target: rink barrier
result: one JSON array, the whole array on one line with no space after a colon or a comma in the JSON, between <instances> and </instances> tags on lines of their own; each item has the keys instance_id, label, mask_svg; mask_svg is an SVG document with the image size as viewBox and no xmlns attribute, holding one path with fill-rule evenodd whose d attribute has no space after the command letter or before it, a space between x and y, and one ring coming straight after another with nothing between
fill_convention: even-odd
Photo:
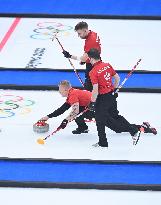
<instances>
[{"instance_id":1,"label":"rink barrier","mask_svg":"<svg viewBox=\"0 0 161 205\"><path fill-rule=\"evenodd\" d=\"M65 79L70 81L73 87L83 89L81 84L74 74L73 69L67 69L69 70L62 69L58 69L36 68L32 69L16 68L0 68L0 89L29 90L58 90L58 84L64 77L65 75ZM120 92L130 92L151 93L161 93L161 80L160 82L161 75L161 71L154 71L138 70L133 72L133 74L125 85L120 90ZM118 74L119 74L121 78L120 83L125 77L125 75L129 73L129 70L116 70ZM80 70L78 69L77 71L80 75L84 82L84 74L85 70ZM15 78L13 77L15 74ZM24 79L23 81L21 80Z\"/></svg>"},{"instance_id":2,"label":"rink barrier","mask_svg":"<svg viewBox=\"0 0 161 205\"><path fill-rule=\"evenodd\" d=\"M7 181L0 181L0 187L9 187L28 188L53 188L72 189L89 189L108 190L125 190L144 191L161 191L161 184L159 185L154 185L150 184L140 185L135 184L135 185L116 184L99 184L81 183L58 183L40 182L25 182Z\"/></svg>"},{"instance_id":3,"label":"rink barrier","mask_svg":"<svg viewBox=\"0 0 161 205\"><path fill-rule=\"evenodd\" d=\"M155 180L157 179L157 183L154 184L134 184L126 183L128 182L120 183L113 182L107 183L98 183L66 182L58 182L59 180L57 182L41 181L32 181L8 180L4 180L0 179L0 187L16 187L37 188L53 188L74 189L90 189L111 190L138 190L143 191L147 190L156 191L161 191L161 184L158 183L161 179L161 173L159 172L160 173L157 177L155 174ZM1 157L0 162L19 162L26 163L24 162L39 163L39 162L44 163L43 167L47 163L67 163L66 165L73 163L73 165L78 164L76 165L87 164L87 162L90 166L95 165L107 165L126 166L126 165L130 166L139 165L144 166L148 165L156 167L158 165L160 170L161 166L161 161L139 161L117 160L96 160L80 159L82 160L74 159L62 159L40 158L12 158ZM144 171L150 168L145 167L143 171L142 176L148 174ZM137 170L135 173L135 167L131 167L135 174L136 174ZM21 172L24 170L18 169L17 168L17 172ZM150 171L150 177L154 177L153 176ZM24 176L25 174L25 170L23 174ZM57 173L51 172L53 173L53 175ZM109 175L111 174L109 171ZM129 175L132 176L133 178L133 175ZM34 170L33 173L35 173Z\"/></svg>"},{"instance_id":4,"label":"rink barrier","mask_svg":"<svg viewBox=\"0 0 161 205\"><path fill-rule=\"evenodd\" d=\"M128 20L161 20L161 16L153 16L149 15L145 16L139 15L105 15L85 14L51 14L33 13L26 14L24 13L2 13L1 12L0 17L12 17L29 18L59 18L76 19L111 19Z\"/></svg>"},{"instance_id":5,"label":"rink barrier","mask_svg":"<svg viewBox=\"0 0 161 205\"><path fill-rule=\"evenodd\" d=\"M63 159L47 158L22 158L24 157L20 158L16 157L15 158L7 157L0 157L0 161L31 161L35 162L33 161L48 162L69 162L80 163L84 163L88 162L86 163L103 164L109 164L107 163L114 164L118 163L127 164L152 164L161 165L161 161L142 161L132 160L134 161L128 160L101 160L85 159Z\"/></svg>"}]
</instances>

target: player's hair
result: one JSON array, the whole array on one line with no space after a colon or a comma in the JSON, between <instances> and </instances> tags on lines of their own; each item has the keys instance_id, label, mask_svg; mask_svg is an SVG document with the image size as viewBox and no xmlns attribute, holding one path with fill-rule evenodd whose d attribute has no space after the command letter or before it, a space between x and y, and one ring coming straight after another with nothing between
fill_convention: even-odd
<instances>
[{"instance_id":1,"label":"player's hair","mask_svg":"<svg viewBox=\"0 0 161 205\"><path fill-rule=\"evenodd\" d=\"M75 31L83 29L88 29L88 24L87 23L82 21L83 22L79 22L75 27Z\"/></svg>"},{"instance_id":2,"label":"player's hair","mask_svg":"<svg viewBox=\"0 0 161 205\"><path fill-rule=\"evenodd\" d=\"M94 58L95 60L99 60L100 58L100 51L98 49L92 48L87 52L89 58Z\"/></svg>"},{"instance_id":3,"label":"player's hair","mask_svg":"<svg viewBox=\"0 0 161 205\"><path fill-rule=\"evenodd\" d=\"M59 84L59 86L62 86L66 88L71 88L71 85L69 81L65 80L61 81Z\"/></svg>"}]
</instances>

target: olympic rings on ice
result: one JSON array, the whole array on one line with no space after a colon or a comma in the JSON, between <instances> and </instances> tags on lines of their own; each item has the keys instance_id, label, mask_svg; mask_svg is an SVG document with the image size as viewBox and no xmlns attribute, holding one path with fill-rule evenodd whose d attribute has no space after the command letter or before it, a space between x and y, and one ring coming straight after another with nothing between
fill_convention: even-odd
<instances>
[{"instance_id":1,"label":"olympic rings on ice","mask_svg":"<svg viewBox=\"0 0 161 205\"><path fill-rule=\"evenodd\" d=\"M58 36L62 35L66 36L69 35L69 31L73 29L73 27L71 26L65 25L61 23L52 21L50 22L40 22L38 23L36 28L32 31L35 33L30 36L30 37L34 39L45 40L47 40L52 39L54 34L57 33Z\"/></svg>"},{"instance_id":2,"label":"olympic rings on ice","mask_svg":"<svg viewBox=\"0 0 161 205\"><path fill-rule=\"evenodd\" d=\"M16 114L15 113L10 111L4 110L0 110L0 118L5 118L12 117Z\"/></svg>"},{"instance_id":3,"label":"olympic rings on ice","mask_svg":"<svg viewBox=\"0 0 161 205\"><path fill-rule=\"evenodd\" d=\"M5 95L0 95L0 118L6 118L14 116L17 113L22 115L27 114L31 112L31 110L30 106L34 105L35 103L35 101L27 99L24 99L24 98L20 96L16 96L11 94L3 94Z\"/></svg>"}]
</instances>

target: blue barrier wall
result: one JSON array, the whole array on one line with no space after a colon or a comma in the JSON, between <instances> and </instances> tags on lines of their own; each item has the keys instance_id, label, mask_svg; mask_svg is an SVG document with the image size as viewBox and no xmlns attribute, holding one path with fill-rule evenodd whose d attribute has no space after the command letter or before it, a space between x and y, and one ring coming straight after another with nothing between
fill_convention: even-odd
<instances>
[{"instance_id":1,"label":"blue barrier wall","mask_svg":"<svg viewBox=\"0 0 161 205\"><path fill-rule=\"evenodd\" d=\"M82 86L79 80L73 71L72 72L66 71L62 71L52 70L48 71L42 70L38 71L26 70L17 70L11 69L13 70L0 70L0 88L10 88L10 89L14 88L21 89L19 88L27 89L31 88L33 89L37 89L38 87L42 89L48 89L50 88L55 89L58 87L58 83L65 78L65 79L70 81L73 87L78 87L82 88ZM150 73L138 72L136 73L134 72L127 81L124 85L123 87L126 92L128 90L140 92L144 91L149 92L161 92L161 73L154 73L148 72ZM124 72L118 71L119 74L122 82L125 78L129 72ZM81 78L84 83L84 71L79 71L80 78Z\"/></svg>"},{"instance_id":2,"label":"blue barrier wall","mask_svg":"<svg viewBox=\"0 0 161 205\"><path fill-rule=\"evenodd\" d=\"M22 0L0 0L0 13L2 14L6 13L29 14L67 14L74 15L72 14L80 15L78 14L93 15L105 15L138 16L161 16L161 0L58 0Z\"/></svg>"},{"instance_id":3,"label":"blue barrier wall","mask_svg":"<svg viewBox=\"0 0 161 205\"><path fill-rule=\"evenodd\" d=\"M29 159L21 160L5 160L1 159L0 162L0 186L7 186L12 187L16 186L23 187L36 187L49 188L53 187L66 188L84 188L115 189L122 189L145 190L161 190L161 164L159 163L156 164L152 163L126 163L120 162L102 163L82 161L51 161L27 160Z\"/></svg>"}]
</instances>

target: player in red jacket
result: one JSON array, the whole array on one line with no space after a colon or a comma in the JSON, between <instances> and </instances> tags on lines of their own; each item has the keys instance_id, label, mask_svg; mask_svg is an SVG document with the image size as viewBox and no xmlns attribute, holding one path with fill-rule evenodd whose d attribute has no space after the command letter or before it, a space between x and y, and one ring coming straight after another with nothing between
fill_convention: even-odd
<instances>
[{"instance_id":1,"label":"player in red jacket","mask_svg":"<svg viewBox=\"0 0 161 205\"><path fill-rule=\"evenodd\" d=\"M108 142L106 136L105 129L105 125L116 132L129 132L131 135L133 139L133 143L136 144L138 139L139 139L140 133L139 129L138 129L137 125L130 124L123 116L119 115L119 111L117 109L117 104L116 97L113 93L116 88L118 87L120 79L119 76L110 64L102 62L100 58L100 54L99 50L92 48L88 53L89 58L91 63L93 67L89 74L91 81L93 85L92 95L91 102L89 106L90 111L95 109L95 115L96 123L99 139L98 144L97 142L94 146L108 147ZM114 83L112 82L112 78L114 78Z\"/></svg>"},{"instance_id":2,"label":"player in red jacket","mask_svg":"<svg viewBox=\"0 0 161 205\"><path fill-rule=\"evenodd\" d=\"M68 116L63 120L60 126L63 130L67 125L67 123L75 119L76 124L77 122L78 128L75 130L71 132L74 134L88 133L88 127L85 122L84 119L84 118L89 119L94 118L94 112L93 112L89 110L85 112L83 112L90 103L91 99L91 92L87 91L88 90L83 90L72 88L70 82L66 80L64 80L60 82L59 87L59 91L62 96L62 97L66 97L66 102L60 107L53 112L44 117L43 117L38 121L47 121L49 118L56 117L62 114L71 107L72 109ZM78 116L79 113L83 113L79 115Z\"/></svg>"},{"instance_id":3,"label":"player in red jacket","mask_svg":"<svg viewBox=\"0 0 161 205\"><path fill-rule=\"evenodd\" d=\"M72 55L67 51L64 50L63 53L66 58L69 58L80 61L80 64L86 64L85 76L85 80L84 87L86 90L92 91L92 86L91 81L89 75L89 73L92 68L92 66L90 62L87 54L88 52L91 48L95 48L99 50L100 54L101 52L101 46L100 39L97 33L88 29L88 25L87 23L82 21L83 22L79 22L75 27L75 30L80 38L85 40L84 48L84 52L82 56L80 57L73 55Z\"/></svg>"}]
</instances>

